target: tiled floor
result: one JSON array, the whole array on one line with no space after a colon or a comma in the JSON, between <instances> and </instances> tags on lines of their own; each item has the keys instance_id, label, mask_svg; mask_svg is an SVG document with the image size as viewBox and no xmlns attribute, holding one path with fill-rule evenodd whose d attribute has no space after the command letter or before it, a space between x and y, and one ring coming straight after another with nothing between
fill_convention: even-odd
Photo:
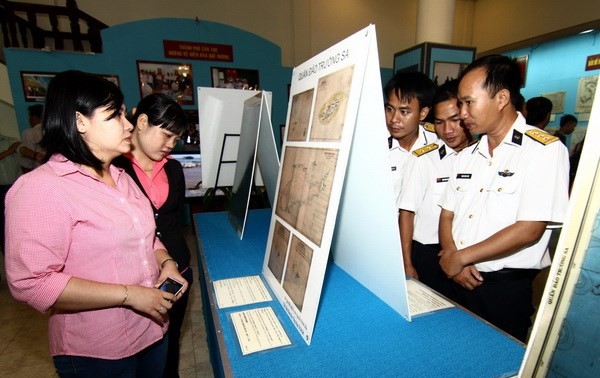
<instances>
[{"instance_id":1,"label":"tiled floor","mask_svg":"<svg viewBox=\"0 0 600 378\"><path fill-rule=\"evenodd\" d=\"M0 270L2 277L0 288L0 378L8 377L33 378L58 377L55 370L48 352L47 331L47 325L48 315L39 313L27 306L16 302L11 296L6 285L4 269L4 260L0 256ZM206 335L197 270L195 241L191 226L186 226L186 233L188 244L192 252L192 265L195 275L195 281L190 290L190 298L188 310L182 331L180 369L180 378L201 378L213 376L206 340Z\"/></svg>"}]
</instances>

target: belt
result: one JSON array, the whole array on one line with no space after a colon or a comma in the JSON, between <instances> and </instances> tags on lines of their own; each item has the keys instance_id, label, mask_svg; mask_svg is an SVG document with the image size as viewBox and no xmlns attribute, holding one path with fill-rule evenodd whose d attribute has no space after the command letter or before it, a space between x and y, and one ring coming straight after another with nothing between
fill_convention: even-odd
<instances>
[{"instance_id":1,"label":"belt","mask_svg":"<svg viewBox=\"0 0 600 378\"><path fill-rule=\"evenodd\" d=\"M523 269L509 268L505 268L500 270L492 272L480 272L484 279L484 280L495 281L515 280L528 279L533 279L541 271L537 269Z\"/></svg>"}]
</instances>

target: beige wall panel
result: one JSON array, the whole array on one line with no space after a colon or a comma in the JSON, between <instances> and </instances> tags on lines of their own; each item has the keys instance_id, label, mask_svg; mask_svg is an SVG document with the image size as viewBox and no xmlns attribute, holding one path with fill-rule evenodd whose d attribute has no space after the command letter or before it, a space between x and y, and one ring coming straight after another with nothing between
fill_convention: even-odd
<instances>
[{"instance_id":1,"label":"beige wall panel","mask_svg":"<svg viewBox=\"0 0 600 378\"><path fill-rule=\"evenodd\" d=\"M476 0L475 5L475 12L473 32L473 42L477 47L478 53L504 46L516 42L588 22L600 19L600 0L530 0L526 1L520 0Z\"/></svg>"}]
</instances>

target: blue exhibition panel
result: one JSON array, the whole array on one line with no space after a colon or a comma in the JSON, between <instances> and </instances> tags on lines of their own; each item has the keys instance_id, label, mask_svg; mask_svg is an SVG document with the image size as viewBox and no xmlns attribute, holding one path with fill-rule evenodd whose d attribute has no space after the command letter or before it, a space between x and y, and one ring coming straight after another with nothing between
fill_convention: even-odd
<instances>
[{"instance_id":1,"label":"blue exhibition panel","mask_svg":"<svg viewBox=\"0 0 600 378\"><path fill-rule=\"evenodd\" d=\"M524 355L525 346L458 307L416 317L410 323L332 262L327 268L318 315L311 345L306 345L277 300L221 310L216 307L212 282L215 280L261 274L271 215L271 209L250 211L244 239L240 240L228 221L227 212L194 214L194 221L197 233L199 270L204 276L201 281L209 342L215 374L238 377L295 377L318 376L369 377L382 376L433 377L505 377L516 375ZM233 312L271 305L291 340L293 345L243 356L236 337L230 315Z\"/></svg>"}]
</instances>

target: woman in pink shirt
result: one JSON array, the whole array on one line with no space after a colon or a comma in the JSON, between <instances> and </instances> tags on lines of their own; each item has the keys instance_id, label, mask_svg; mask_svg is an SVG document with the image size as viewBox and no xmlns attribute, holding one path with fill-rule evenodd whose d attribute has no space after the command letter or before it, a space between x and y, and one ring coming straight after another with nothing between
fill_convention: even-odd
<instances>
[{"instance_id":1,"label":"woman in pink shirt","mask_svg":"<svg viewBox=\"0 0 600 378\"><path fill-rule=\"evenodd\" d=\"M185 113L177 102L170 97L160 93L154 93L143 98L128 118L134 126L132 138L132 151L116 159L113 164L124 169L134 180L151 202L157 227L157 236L166 247L183 277L191 284L193 280L193 273L190 267L190 252L182 231L183 227L185 194L185 180L181 164L169 155L187 127L187 118ZM187 292L169 311L169 343L164 378L178 378L179 344L181 329L188 302Z\"/></svg>"},{"instance_id":2,"label":"woman in pink shirt","mask_svg":"<svg viewBox=\"0 0 600 378\"><path fill-rule=\"evenodd\" d=\"M59 375L65 377L160 377L164 368L168 340L163 337L167 329L167 312L180 297L158 289L159 283L169 277L184 283L184 292L188 286L155 233L154 217L148 200L129 176L111 164L114 158L130 151L132 126L126 119L122 93L115 85L98 76L77 71L66 71L55 76L49 85L45 106L42 146L46 149L49 160L37 169L21 177L8 192L6 202L6 255L5 262L9 287L14 297L42 312L50 311L49 326L50 351Z\"/></svg>"}]
</instances>

